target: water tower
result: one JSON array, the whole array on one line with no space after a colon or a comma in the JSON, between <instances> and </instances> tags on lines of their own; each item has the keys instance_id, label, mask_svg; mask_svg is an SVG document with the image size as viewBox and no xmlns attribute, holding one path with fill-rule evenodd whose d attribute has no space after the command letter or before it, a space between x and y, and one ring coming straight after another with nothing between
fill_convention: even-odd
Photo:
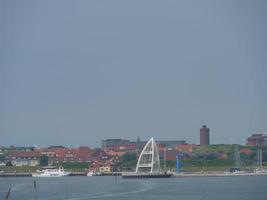
<instances>
[{"instance_id":1,"label":"water tower","mask_svg":"<svg viewBox=\"0 0 267 200\"><path fill-rule=\"evenodd\" d=\"M203 125L201 129L200 127L200 145L208 145L210 144L209 137L209 130L210 132L209 127L208 129L206 125Z\"/></svg>"}]
</instances>

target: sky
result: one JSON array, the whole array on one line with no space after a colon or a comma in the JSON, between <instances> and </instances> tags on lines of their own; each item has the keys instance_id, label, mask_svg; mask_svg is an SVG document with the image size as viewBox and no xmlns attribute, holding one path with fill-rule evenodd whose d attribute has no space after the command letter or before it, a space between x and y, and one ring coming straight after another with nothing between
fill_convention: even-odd
<instances>
[{"instance_id":1,"label":"sky","mask_svg":"<svg viewBox=\"0 0 267 200\"><path fill-rule=\"evenodd\" d=\"M153 136L156 140L185 140L189 143L199 144L199 128L203 125L210 127L210 140L212 144L226 144L233 143L244 144L249 134L267 132L267 0L227 0L223 1L213 0L137 0L133 1L121 0L94 0L90 1L50 0L45 1L35 0L1 0L0 5L0 145L36 146L63 145L70 146L87 145L94 147L100 146L101 140L109 138L120 138L136 140L139 135L142 140L146 140Z\"/></svg>"}]
</instances>

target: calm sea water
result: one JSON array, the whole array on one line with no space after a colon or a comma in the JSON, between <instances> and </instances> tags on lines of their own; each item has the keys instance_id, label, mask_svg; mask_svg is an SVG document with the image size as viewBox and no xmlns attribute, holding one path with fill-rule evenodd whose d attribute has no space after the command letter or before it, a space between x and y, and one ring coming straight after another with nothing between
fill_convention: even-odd
<instances>
[{"instance_id":1,"label":"calm sea water","mask_svg":"<svg viewBox=\"0 0 267 200\"><path fill-rule=\"evenodd\" d=\"M0 199L4 199L10 185L12 188L10 198L12 200L28 200L35 199L34 187L33 181L37 180L37 192L39 200L60 200L64 199L75 200L100 199L107 200L119 200L123 199L132 200L174 200L172 199L186 200L267 200L267 177L261 176L263 177L206 177L184 178L156 179L143 179L134 180L117 178L117 180L113 177L73 177L51 178L0 178Z\"/></svg>"}]
</instances>

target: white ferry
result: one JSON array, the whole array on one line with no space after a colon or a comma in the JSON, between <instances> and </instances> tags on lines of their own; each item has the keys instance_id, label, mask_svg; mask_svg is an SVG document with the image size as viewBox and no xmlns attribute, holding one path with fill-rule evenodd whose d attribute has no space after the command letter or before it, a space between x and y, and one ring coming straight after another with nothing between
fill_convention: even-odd
<instances>
[{"instance_id":1,"label":"white ferry","mask_svg":"<svg viewBox=\"0 0 267 200\"><path fill-rule=\"evenodd\" d=\"M65 171L63 167L61 165L59 168L51 167L43 168L41 171L39 170L38 169L36 173L32 173L32 177L58 177L69 176L71 172L69 172Z\"/></svg>"}]
</instances>

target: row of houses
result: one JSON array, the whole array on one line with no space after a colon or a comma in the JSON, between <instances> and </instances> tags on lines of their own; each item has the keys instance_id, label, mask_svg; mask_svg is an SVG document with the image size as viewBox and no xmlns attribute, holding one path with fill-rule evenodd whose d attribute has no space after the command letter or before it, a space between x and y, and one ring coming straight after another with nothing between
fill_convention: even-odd
<instances>
[{"instance_id":1,"label":"row of houses","mask_svg":"<svg viewBox=\"0 0 267 200\"><path fill-rule=\"evenodd\" d=\"M36 151L23 151L15 150L17 151L12 151L8 153L7 160L14 166L35 166L39 165L39 161L40 153Z\"/></svg>"},{"instance_id":2,"label":"row of houses","mask_svg":"<svg viewBox=\"0 0 267 200\"><path fill-rule=\"evenodd\" d=\"M56 147L52 147L43 149L39 149L40 155L46 155L48 158L50 163L54 163L71 162L90 162L92 158L92 152L90 148L85 146L81 146L83 147L75 148Z\"/></svg>"},{"instance_id":3,"label":"row of houses","mask_svg":"<svg viewBox=\"0 0 267 200\"><path fill-rule=\"evenodd\" d=\"M25 166L23 165L32 166L36 166L40 164L40 156L47 156L49 164L54 164L68 162L86 162L95 168L108 165L108 166L115 165L125 153L130 152L141 153L136 149L113 149L115 148L107 149L95 149L93 150L86 146L84 146L77 148L55 147L44 148L40 149L32 149L10 150L7 154L6 158L6 162L10 162L14 166ZM165 146L161 144L158 144L159 153L162 158L165 151L165 156L166 160L175 160L175 156L180 152L187 153L191 153L196 145L190 145L184 144L175 146L175 148L165 148Z\"/></svg>"},{"instance_id":4,"label":"row of houses","mask_svg":"<svg viewBox=\"0 0 267 200\"><path fill-rule=\"evenodd\" d=\"M69 162L85 162L89 165L95 168L98 168L102 166L111 166L116 164L125 153L130 152L134 152L138 155L146 142L142 140L141 142L139 137L136 142L132 142L128 140L118 139L112 139L102 140L102 149L91 149L87 146L83 146L76 148L69 148L61 146L52 146L47 148L43 148L37 149L33 147L23 148L18 148L12 147L8 148L0 147L0 156L6 154L4 162L0 160L0 165L9 162L15 166L36 166L40 164L39 160L41 156L47 156L49 165L50 164ZM193 144L186 144L185 141L158 141L157 145L161 159L165 156L166 160L172 161L176 159L177 154L191 154L193 150L197 145ZM247 141L247 145L251 146L264 145L266 144L267 138L266 134L252 134ZM222 160L227 158L227 154L222 154L221 156ZM251 153L246 152L247 154Z\"/></svg>"},{"instance_id":5,"label":"row of houses","mask_svg":"<svg viewBox=\"0 0 267 200\"><path fill-rule=\"evenodd\" d=\"M49 165L50 164L68 162L90 162L93 160L92 155L92 150L88 147L85 146L77 148L55 147L52 147L39 149L27 150L16 150L18 149L8 151L6 158L6 162L11 162L12 165L17 166L25 166L23 165L32 166L36 166L40 164L40 157L43 156L47 156Z\"/></svg>"}]
</instances>

